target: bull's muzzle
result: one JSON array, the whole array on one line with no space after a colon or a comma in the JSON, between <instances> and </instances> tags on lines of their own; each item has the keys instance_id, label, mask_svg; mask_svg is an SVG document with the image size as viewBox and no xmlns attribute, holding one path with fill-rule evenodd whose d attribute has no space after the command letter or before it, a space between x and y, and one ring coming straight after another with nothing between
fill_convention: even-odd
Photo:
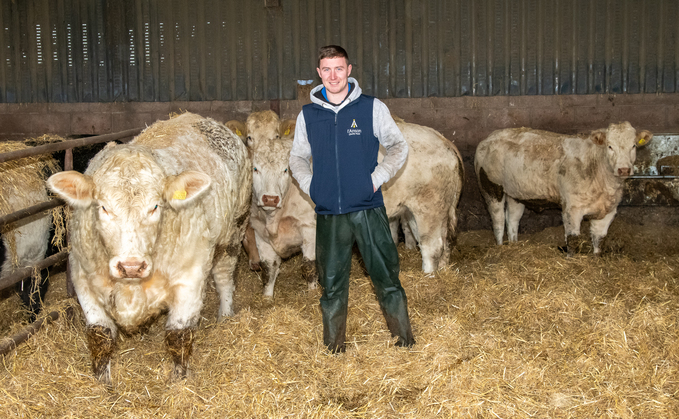
<instances>
[{"instance_id":1,"label":"bull's muzzle","mask_svg":"<svg viewBox=\"0 0 679 419\"><path fill-rule=\"evenodd\" d=\"M121 278L145 278L149 274L148 265L145 261L129 260L125 260L123 261L119 261L116 266L116 270Z\"/></svg>"},{"instance_id":2,"label":"bull's muzzle","mask_svg":"<svg viewBox=\"0 0 679 419\"><path fill-rule=\"evenodd\" d=\"M262 198L262 206L267 207L277 207L280 202L280 198L279 196L267 195L263 195Z\"/></svg>"},{"instance_id":3,"label":"bull's muzzle","mask_svg":"<svg viewBox=\"0 0 679 419\"><path fill-rule=\"evenodd\" d=\"M631 168L627 167L629 168L618 168L618 176L630 176L631 174Z\"/></svg>"}]
</instances>

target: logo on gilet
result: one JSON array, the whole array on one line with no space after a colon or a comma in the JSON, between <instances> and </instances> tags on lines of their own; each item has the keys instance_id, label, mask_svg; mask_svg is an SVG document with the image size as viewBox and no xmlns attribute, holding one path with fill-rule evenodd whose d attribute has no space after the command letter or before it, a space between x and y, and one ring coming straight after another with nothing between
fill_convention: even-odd
<instances>
[{"instance_id":1,"label":"logo on gilet","mask_svg":"<svg viewBox=\"0 0 679 419\"><path fill-rule=\"evenodd\" d=\"M349 129L347 129L347 133L349 136L354 135L361 135L362 131L363 130L359 129L355 120L354 118L353 121Z\"/></svg>"}]
</instances>

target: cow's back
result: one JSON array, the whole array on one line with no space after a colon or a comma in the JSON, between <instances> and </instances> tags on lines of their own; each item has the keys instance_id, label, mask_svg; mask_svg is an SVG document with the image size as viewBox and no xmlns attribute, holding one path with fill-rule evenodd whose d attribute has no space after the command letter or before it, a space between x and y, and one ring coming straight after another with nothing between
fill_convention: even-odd
<instances>
[{"instance_id":1,"label":"cow's back","mask_svg":"<svg viewBox=\"0 0 679 419\"><path fill-rule=\"evenodd\" d=\"M409 149L407 159L400 171L383 186L383 194L386 208L390 216L409 200L418 199L417 195L429 195L432 200L441 200L440 204L429 200L430 204L439 205L441 209L457 204L457 199L461 190L464 177L464 171L460 154L456 147L439 133L431 128L419 125L407 123L397 120L397 124L408 144ZM384 157L381 149L380 154L380 160Z\"/></svg>"},{"instance_id":2,"label":"cow's back","mask_svg":"<svg viewBox=\"0 0 679 419\"><path fill-rule=\"evenodd\" d=\"M495 130L491 135L477 146L475 161L475 168L477 175L484 182L489 181L496 185L500 185L506 194L520 200L545 200L559 203L560 198L558 183L559 172L564 156L563 141L567 136L546 131L524 128Z\"/></svg>"}]
</instances>

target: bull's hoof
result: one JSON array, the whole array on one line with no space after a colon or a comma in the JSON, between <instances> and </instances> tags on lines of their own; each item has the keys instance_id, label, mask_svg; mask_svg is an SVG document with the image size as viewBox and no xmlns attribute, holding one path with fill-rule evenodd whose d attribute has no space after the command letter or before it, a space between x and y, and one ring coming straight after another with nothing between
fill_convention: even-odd
<instances>
[{"instance_id":1,"label":"bull's hoof","mask_svg":"<svg viewBox=\"0 0 679 419\"><path fill-rule=\"evenodd\" d=\"M174 381L183 379L187 377L188 363L189 358L192 352L192 346L195 338L195 334L193 329L181 329L177 330L167 330L165 340L168 351L172 358L174 365L170 375L170 380Z\"/></svg>"},{"instance_id":2,"label":"bull's hoof","mask_svg":"<svg viewBox=\"0 0 679 419\"><path fill-rule=\"evenodd\" d=\"M416 342L414 338L405 339L401 337L399 337L397 341L394 345L394 346L399 347L411 348L412 347L416 344Z\"/></svg>"},{"instance_id":3,"label":"bull's hoof","mask_svg":"<svg viewBox=\"0 0 679 419\"><path fill-rule=\"evenodd\" d=\"M92 361L92 370L95 377L102 383L111 386L110 361L115 348L115 341L111 329L102 326L94 325L87 328L86 332L88 347L90 350Z\"/></svg>"},{"instance_id":4,"label":"bull's hoof","mask_svg":"<svg viewBox=\"0 0 679 419\"><path fill-rule=\"evenodd\" d=\"M316 281L310 281L312 282L308 282L308 290L314 290L318 288L318 282Z\"/></svg>"},{"instance_id":5,"label":"bull's hoof","mask_svg":"<svg viewBox=\"0 0 679 419\"><path fill-rule=\"evenodd\" d=\"M225 312L221 312L221 309L217 320L221 322L222 321L226 320L226 319L234 316L235 313L232 308L231 310Z\"/></svg>"},{"instance_id":6,"label":"bull's hoof","mask_svg":"<svg viewBox=\"0 0 679 419\"><path fill-rule=\"evenodd\" d=\"M174 364L172 369L170 373L169 380L171 383L183 380L188 378L189 372L187 366L183 366L180 364Z\"/></svg>"},{"instance_id":7,"label":"bull's hoof","mask_svg":"<svg viewBox=\"0 0 679 419\"><path fill-rule=\"evenodd\" d=\"M253 261L249 262L249 267L251 271L260 272L262 269L261 263L259 262L251 262Z\"/></svg>"}]
</instances>

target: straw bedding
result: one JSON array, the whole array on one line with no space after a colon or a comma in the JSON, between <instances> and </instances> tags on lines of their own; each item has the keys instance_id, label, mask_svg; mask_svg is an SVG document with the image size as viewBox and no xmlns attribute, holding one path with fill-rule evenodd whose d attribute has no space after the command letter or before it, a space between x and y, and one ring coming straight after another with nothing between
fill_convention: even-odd
<instances>
[{"instance_id":1,"label":"straw bedding","mask_svg":"<svg viewBox=\"0 0 679 419\"><path fill-rule=\"evenodd\" d=\"M4 358L0 374L0 412L19 417L94 417L139 418L153 417L238 418L371 418L486 417L490 418L679 417L678 271L679 228L636 226L614 221L601 258L582 253L569 259L557 247L563 244L563 228L555 228L522 238L518 244L494 247L491 231L461 232L448 269L427 277L421 273L419 252L399 246L402 265L401 280L406 290L417 344L412 350L394 347L369 283L356 259L352 265L347 354L330 355L323 349L321 319L318 306L319 290L309 291L299 274L301 255L284 262L273 301L263 298L261 280L248 269L245 256L239 263L234 317L220 323L215 321L218 300L214 289L209 289L190 365L192 374L184 381L167 383L171 362L163 345L163 318L158 319L147 333L122 337L112 363L112 389L100 385L91 375L89 354L85 343L83 319L76 302L66 298L64 273L54 274L52 291L47 295L48 311L74 305L78 314L70 323L62 317ZM13 297L2 300L1 311L19 321L18 300ZM22 326L3 320L3 337Z\"/></svg>"}]
</instances>

